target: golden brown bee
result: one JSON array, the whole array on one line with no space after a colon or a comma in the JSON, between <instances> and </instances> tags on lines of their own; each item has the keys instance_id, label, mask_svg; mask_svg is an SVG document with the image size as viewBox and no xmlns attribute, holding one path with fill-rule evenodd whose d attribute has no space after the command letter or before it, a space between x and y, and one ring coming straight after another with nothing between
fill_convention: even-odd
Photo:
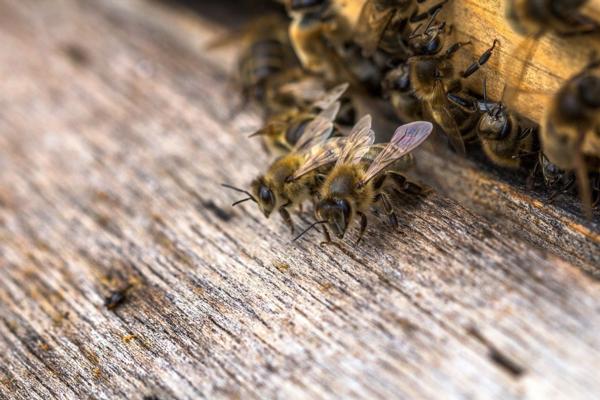
<instances>
[{"instance_id":1,"label":"golden brown bee","mask_svg":"<svg viewBox=\"0 0 600 400\"><path fill-rule=\"evenodd\" d=\"M320 75L329 81L347 81L354 85L354 78L349 72L348 66L340 57L345 45L352 41L353 33L351 28L352 23L341 9L349 7L341 1L327 0L286 0L288 12L292 19L289 28L289 34L292 45L302 66L309 71Z\"/></svg>"},{"instance_id":2,"label":"golden brown bee","mask_svg":"<svg viewBox=\"0 0 600 400\"><path fill-rule=\"evenodd\" d=\"M583 71L566 81L553 98L546 110L541 127L541 139L543 152L550 162L563 170L575 172L579 189L579 194L583 202L584 210L588 216L591 216L591 193L588 175L588 165L591 161L586 159L586 155L591 159L600 159L600 149L595 145L598 141L598 126L600 126L600 60L594 60ZM587 149L587 154L583 153Z\"/></svg>"},{"instance_id":3,"label":"golden brown bee","mask_svg":"<svg viewBox=\"0 0 600 400\"><path fill-rule=\"evenodd\" d=\"M322 97L307 107L291 107L281 112L269 117L265 126L254 133L250 136L260 136L263 140L264 148L270 153L282 155L292 151L298 142L303 136L306 128L318 115L330 121L334 121L340 108L340 104L339 100L348 87L348 84L341 84L322 95Z\"/></svg>"},{"instance_id":4,"label":"golden brown bee","mask_svg":"<svg viewBox=\"0 0 600 400\"><path fill-rule=\"evenodd\" d=\"M488 159L499 166L509 168L517 168L521 166L523 156L533 154L534 136L534 131L533 127L524 127L524 121L515 114L507 109L502 102L498 103L492 103L488 102L487 97L486 85L484 80L483 93L483 103L479 103L479 107L484 111L478 122L475 130L480 141L482 148Z\"/></svg>"},{"instance_id":5,"label":"golden brown bee","mask_svg":"<svg viewBox=\"0 0 600 400\"><path fill-rule=\"evenodd\" d=\"M473 63L458 76L452 62L452 57L460 48L469 43L456 43L452 45L441 55L425 55L415 56L408 59L409 71L412 87L415 95L423 104L434 120L447 135L455 150L464 154L465 146L459 127L453 114L447 97L448 93L459 91L461 86L460 79L466 78L471 75L489 60L497 43L496 39L492 46L481 55L478 60Z\"/></svg>"},{"instance_id":6,"label":"golden brown bee","mask_svg":"<svg viewBox=\"0 0 600 400\"><path fill-rule=\"evenodd\" d=\"M408 54L406 40L410 32L410 23L419 21L437 13L448 0L444 0L422 13L418 13L418 4L426 0L366 0L361 11L355 30L356 43L363 49L363 55L370 58L378 48L388 53L393 54L403 53Z\"/></svg>"},{"instance_id":7,"label":"golden brown bee","mask_svg":"<svg viewBox=\"0 0 600 400\"><path fill-rule=\"evenodd\" d=\"M321 181L318 174L327 172L329 165L335 161L338 153L337 149L340 145L342 138L334 138L327 140L333 129L333 123L331 117L331 110L327 109L309 123L291 151L287 154L275 160L269 167L265 173L252 181L250 191L239 189L229 185L222 186L247 194L248 197L234 203L234 206L249 200L254 201L267 218L274 212L278 212L293 233L294 227L290 214L288 210L317 194ZM339 108L339 104L336 103L329 108Z\"/></svg>"},{"instance_id":8,"label":"golden brown bee","mask_svg":"<svg viewBox=\"0 0 600 400\"><path fill-rule=\"evenodd\" d=\"M512 60L523 60L519 62L513 62L507 67L513 71L505 71L505 76L510 80L503 98L507 104L514 105L522 90L519 89L527 71L527 61L533 59L541 37L549 32L565 36L571 36L596 32L600 32L600 25L596 22L581 14L581 12L588 0L508 0L506 13L507 18L515 30L526 37L512 54Z\"/></svg>"},{"instance_id":9,"label":"golden brown bee","mask_svg":"<svg viewBox=\"0 0 600 400\"><path fill-rule=\"evenodd\" d=\"M363 161L365 155L369 152L374 140L374 133L370 127L370 120L365 123L361 121L355 127L345 142L338 159L335 165L323 183L319 193L319 199L315 211L317 222L311 226L326 224L324 228L326 242L331 242L328 229L331 229L337 238L342 239L347 229L356 218L360 218L360 231L357 243L361 239L367 226L367 213L375 203L381 202L386 213L395 221L394 212L388 196L389 186L396 186L400 189L405 189L406 181L402 174L407 163L401 162L401 168L395 168L395 164L423 142L431 133L433 126L428 122L413 122L398 128L390 141L367 167Z\"/></svg>"}]
</instances>

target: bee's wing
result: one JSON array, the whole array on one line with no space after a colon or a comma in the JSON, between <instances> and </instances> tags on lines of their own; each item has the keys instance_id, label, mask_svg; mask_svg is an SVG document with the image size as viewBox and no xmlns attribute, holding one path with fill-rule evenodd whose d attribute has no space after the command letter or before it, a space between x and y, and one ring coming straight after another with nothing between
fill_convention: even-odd
<instances>
[{"instance_id":1,"label":"bee's wing","mask_svg":"<svg viewBox=\"0 0 600 400\"><path fill-rule=\"evenodd\" d=\"M320 102L326 91L322 79L318 79L317 77L311 77L307 76L299 80L285 83L278 87L277 92L281 95L286 96L291 96L296 99L300 99L307 102Z\"/></svg>"},{"instance_id":2,"label":"bee's wing","mask_svg":"<svg viewBox=\"0 0 600 400\"><path fill-rule=\"evenodd\" d=\"M390 8L379 9L376 0L367 0L362 9L356 26L355 35L355 40L363 50L363 54L368 57L374 54L378 46L384 31L390 22L394 14L394 10Z\"/></svg>"},{"instance_id":3,"label":"bee's wing","mask_svg":"<svg viewBox=\"0 0 600 400\"><path fill-rule=\"evenodd\" d=\"M319 113L306 127L303 133L293 148L294 151L301 151L324 141L330 136L333 129L333 122L340 108L340 102L334 102L333 104Z\"/></svg>"},{"instance_id":4,"label":"bee's wing","mask_svg":"<svg viewBox=\"0 0 600 400\"><path fill-rule=\"evenodd\" d=\"M305 161L295 172L292 176L292 181L299 178L307 173L326 165L335 162L339 156L344 146L344 138L340 138L336 137L331 139L324 143L311 148L306 152Z\"/></svg>"},{"instance_id":5,"label":"bee's wing","mask_svg":"<svg viewBox=\"0 0 600 400\"><path fill-rule=\"evenodd\" d=\"M371 128L372 119L370 115L367 114L358 121L352 129L345 141L343 149L337 162L339 164L353 163L360 162L361 158L368 152L369 148L373 143L375 138L374 132Z\"/></svg>"},{"instance_id":6,"label":"bee's wing","mask_svg":"<svg viewBox=\"0 0 600 400\"><path fill-rule=\"evenodd\" d=\"M324 94L320 99L313 103L313 106L322 110L328 108L338 100L344 93L348 89L349 85L347 82L342 84L338 85Z\"/></svg>"},{"instance_id":7,"label":"bee's wing","mask_svg":"<svg viewBox=\"0 0 600 400\"><path fill-rule=\"evenodd\" d=\"M458 126L454 118L451 114L448 108L448 103L443 83L441 81L437 81L434 90L434 97L431 103L432 112L437 122L448 137L454 149L461 154L465 154L466 151L463 139Z\"/></svg>"},{"instance_id":8,"label":"bee's wing","mask_svg":"<svg viewBox=\"0 0 600 400\"><path fill-rule=\"evenodd\" d=\"M403 125L397 128L392 138L385 148L380 152L369 166L361 183L361 186L376 176L384 169L413 150L426 140L434 127L430 122L422 121L418 121Z\"/></svg>"}]
</instances>

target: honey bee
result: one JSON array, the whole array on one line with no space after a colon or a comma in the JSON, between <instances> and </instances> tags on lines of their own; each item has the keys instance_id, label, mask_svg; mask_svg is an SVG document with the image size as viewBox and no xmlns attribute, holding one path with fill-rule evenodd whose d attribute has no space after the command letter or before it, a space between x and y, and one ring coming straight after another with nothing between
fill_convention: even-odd
<instances>
[{"instance_id":1,"label":"honey bee","mask_svg":"<svg viewBox=\"0 0 600 400\"><path fill-rule=\"evenodd\" d=\"M328 80L334 81L339 79L342 73L339 69L339 64L331 61L336 55L338 50L351 36L351 31L347 21L338 13L332 0L287 0L286 5L292 20L289 27L289 34L293 48L303 67L310 71L324 76Z\"/></svg>"},{"instance_id":2,"label":"honey bee","mask_svg":"<svg viewBox=\"0 0 600 400\"><path fill-rule=\"evenodd\" d=\"M321 184L320 174L327 172L328 166L336 160L337 149L340 145L342 138L334 138L328 139L333 129L332 114L331 109L326 109L309 123L291 151L287 154L275 160L269 167L266 172L252 181L250 192L224 183L224 187L246 194L248 197L233 203L233 207L249 200L255 202L267 219L274 212L278 212L293 234L294 226L288 210L299 205L316 194ZM329 108L338 108L340 104L336 103Z\"/></svg>"},{"instance_id":3,"label":"honey bee","mask_svg":"<svg viewBox=\"0 0 600 400\"><path fill-rule=\"evenodd\" d=\"M451 45L442 55L425 55L415 56L408 59L409 71L412 87L415 95L423 104L433 119L442 129L446 134L455 150L463 154L465 153L464 141L459 127L451 111L447 94L459 91L461 86L460 80L470 76L489 60L498 41L496 39L490 48L485 51L480 57L463 71L459 77L456 73L451 59L455 53L470 42L458 42Z\"/></svg>"},{"instance_id":4,"label":"honey bee","mask_svg":"<svg viewBox=\"0 0 600 400\"><path fill-rule=\"evenodd\" d=\"M600 148L596 146L599 138L598 133L600 122L600 58L590 62L582 71L565 82L553 98L546 110L541 127L541 138L543 153L552 164L565 171L574 171L577 179L579 194L583 203L583 209L587 216L591 218L592 198L588 173L588 166L594 160L600 159ZM583 151L589 149L587 154Z\"/></svg>"},{"instance_id":5,"label":"honey bee","mask_svg":"<svg viewBox=\"0 0 600 400\"><path fill-rule=\"evenodd\" d=\"M272 153L280 155L286 154L293 150L296 145L303 136L306 129L313 120L318 116L327 120L334 121L341 107L340 98L348 88L348 84L345 83L337 86L322 95L322 97L307 107L291 107L268 118L266 125L251 135L251 137L258 136L262 137L264 146L268 153Z\"/></svg>"},{"instance_id":6,"label":"honey bee","mask_svg":"<svg viewBox=\"0 0 600 400\"><path fill-rule=\"evenodd\" d=\"M572 0L568 1L562 0L509 0L507 3L507 17L515 30L524 35L532 37L538 37L548 31L552 31L559 34L568 35L594 32L598 29L598 25L581 14L580 10L588 0Z\"/></svg>"},{"instance_id":7,"label":"honey bee","mask_svg":"<svg viewBox=\"0 0 600 400\"><path fill-rule=\"evenodd\" d=\"M381 202L385 212L395 221L394 212L388 196L390 185L402 189L406 187L406 180L402 175L406 163L401 161L401 168L395 168L395 163L400 160L417 147L429 136L433 127L430 122L414 122L399 127L388 144L382 149L367 167L362 161L371 148L374 140L374 133L370 126L370 119L368 124L358 124L345 141L337 161L323 183L319 192L319 200L315 209L317 220L309 229L317 225L324 225L325 243L331 242L328 228L334 233L337 238L342 239L348 228L356 218L360 218L360 231L357 243L361 240L367 226L367 213L375 203Z\"/></svg>"},{"instance_id":8,"label":"honey bee","mask_svg":"<svg viewBox=\"0 0 600 400\"><path fill-rule=\"evenodd\" d=\"M233 44L241 44L242 49L237 61L237 72L233 84L241 90L242 100L240 108L252 102L269 106L265 103L268 88L272 80L284 72L298 66L298 62L295 56L288 36L286 19L278 14L271 14L255 19L236 33L221 37L207 45L207 49L214 49Z\"/></svg>"},{"instance_id":9,"label":"honey bee","mask_svg":"<svg viewBox=\"0 0 600 400\"><path fill-rule=\"evenodd\" d=\"M389 71L382 82L383 96L389 100L397 116L401 121L406 122L419 119L423 116L421 103L418 98L414 95L411 84L410 75L410 69L407 63L402 63L397 67Z\"/></svg>"},{"instance_id":10,"label":"honey bee","mask_svg":"<svg viewBox=\"0 0 600 400\"><path fill-rule=\"evenodd\" d=\"M523 120L518 117L515 113L509 111L502 102L496 103L489 103L487 97L486 84L484 79L483 92L483 102L480 106L484 112L479 120L476 128L476 132L484 152L489 159L498 166L509 168L517 168L521 166L523 156L533 154L534 136L534 129L531 127L525 127Z\"/></svg>"},{"instance_id":11,"label":"honey bee","mask_svg":"<svg viewBox=\"0 0 600 400\"><path fill-rule=\"evenodd\" d=\"M266 87L271 79L284 71L298 64L294 56L287 33L287 21L279 16L270 15L256 21L246 34L245 41L246 45L238 60L238 79L240 83L244 102L255 101L262 104L265 99Z\"/></svg>"},{"instance_id":12,"label":"honey bee","mask_svg":"<svg viewBox=\"0 0 600 400\"><path fill-rule=\"evenodd\" d=\"M506 104L515 104L518 97L522 91L518 89L524 79L527 68L527 62L533 58L541 38L549 32L564 36L569 36L600 32L600 24L584 16L581 12L588 0L509 0L507 4L506 15L513 28L518 32L526 37L512 54L513 59L521 61L509 66L514 72L505 74L511 81L504 96Z\"/></svg>"},{"instance_id":13,"label":"honey bee","mask_svg":"<svg viewBox=\"0 0 600 400\"><path fill-rule=\"evenodd\" d=\"M438 12L449 0L444 0L422 13L418 12L418 3L422 3L426 0L366 0L361 11L355 30L356 43L362 48L364 56L371 57L378 48L390 54L407 53L406 40L410 31L410 23L422 20Z\"/></svg>"}]
</instances>

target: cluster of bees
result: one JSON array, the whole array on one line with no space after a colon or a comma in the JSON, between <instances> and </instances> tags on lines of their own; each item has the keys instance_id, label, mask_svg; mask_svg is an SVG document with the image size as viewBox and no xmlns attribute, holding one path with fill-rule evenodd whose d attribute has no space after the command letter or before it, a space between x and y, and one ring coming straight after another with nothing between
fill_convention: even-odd
<instances>
[{"instance_id":1,"label":"cluster of bees","mask_svg":"<svg viewBox=\"0 0 600 400\"><path fill-rule=\"evenodd\" d=\"M488 99L484 78L480 96L466 90L464 83L492 58L499 42L495 39L484 52L462 71L455 67L453 57L471 43L451 40L452 26L441 19L440 14L451 0L442 0L426 7L425 0L282 0L290 19L277 15L260 18L245 34L245 49L239 60L239 81L244 100L261 106L265 114L265 125L252 135L261 139L266 150L276 157L264 173L253 181L249 191L226 185L249 196L233 204L253 200L267 217L277 211L294 232L290 211L308 200L313 203L316 220L308 229L322 225L326 242L331 242L329 230L341 239L354 220L360 220L359 241L367 225L367 216L374 207L388 217L391 224L397 224L391 197L394 191L422 193L420 186L407 180L404 175L414 162L411 152L427 138L434 128L442 132L456 153L465 154L473 146L479 146L491 162L501 167L522 170L526 165L530 182L539 175L547 187L556 194L577 189L588 217L600 196L600 58L592 54L588 66L565 82L553 96L539 126L512 111L526 67L524 61L506 84L500 101ZM586 0L507 0L507 15L512 25L524 37L515 58L526 60L533 53L540 38L549 32L567 35L597 35L600 26L579 13ZM364 98L382 97L402 124L387 144L376 144L371 115L365 114ZM356 22L349 19L347 7L360 7Z\"/></svg>"}]
</instances>

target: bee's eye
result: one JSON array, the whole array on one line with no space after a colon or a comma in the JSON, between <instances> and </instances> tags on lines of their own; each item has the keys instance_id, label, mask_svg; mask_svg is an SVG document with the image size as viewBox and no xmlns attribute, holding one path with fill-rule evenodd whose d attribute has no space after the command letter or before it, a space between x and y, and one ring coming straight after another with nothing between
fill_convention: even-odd
<instances>
[{"instance_id":1,"label":"bee's eye","mask_svg":"<svg viewBox=\"0 0 600 400\"><path fill-rule=\"evenodd\" d=\"M272 192L269 188L265 186L261 186L259 192L259 198L261 202L267 205L273 205L274 203L274 197Z\"/></svg>"},{"instance_id":2,"label":"bee's eye","mask_svg":"<svg viewBox=\"0 0 600 400\"><path fill-rule=\"evenodd\" d=\"M587 76L580 81L579 87L579 91L582 98L584 102L590 106L595 108L600 107L600 79L596 77L592 76Z\"/></svg>"}]
</instances>

